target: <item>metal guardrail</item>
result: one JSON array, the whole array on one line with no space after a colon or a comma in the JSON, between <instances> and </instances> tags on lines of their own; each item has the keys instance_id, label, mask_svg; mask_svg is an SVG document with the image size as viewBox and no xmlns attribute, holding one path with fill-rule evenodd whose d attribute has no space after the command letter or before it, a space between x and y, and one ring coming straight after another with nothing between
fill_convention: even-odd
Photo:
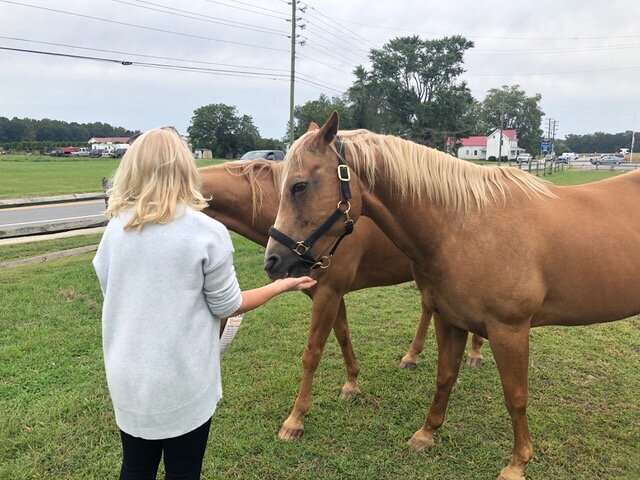
<instances>
[{"instance_id":1,"label":"metal guardrail","mask_svg":"<svg viewBox=\"0 0 640 480\"><path fill-rule=\"evenodd\" d=\"M85 218L66 221L48 222L45 220L39 224L11 227L0 227L0 239L33 236L99 227L104 226L109 222L105 219L97 218ZM106 199L105 192L87 193L41 197L32 197L0 200L0 209L24 207L53 204L79 202L90 200Z\"/></svg>"},{"instance_id":2,"label":"metal guardrail","mask_svg":"<svg viewBox=\"0 0 640 480\"><path fill-rule=\"evenodd\" d=\"M9 199L0 199L0 209L5 208L11 208L59 203L66 203L89 200L102 199L106 199L106 194L103 192L94 192L90 193L85 193L40 197L32 197Z\"/></svg>"}]
</instances>

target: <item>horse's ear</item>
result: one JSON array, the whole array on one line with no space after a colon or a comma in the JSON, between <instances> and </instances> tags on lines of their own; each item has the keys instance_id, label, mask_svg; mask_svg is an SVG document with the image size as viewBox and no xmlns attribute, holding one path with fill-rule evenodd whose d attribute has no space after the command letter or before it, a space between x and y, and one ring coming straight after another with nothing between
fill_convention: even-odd
<instances>
[{"instance_id":1,"label":"horse's ear","mask_svg":"<svg viewBox=\"0 0 640 480\"><path fill-rule=\"evenodd\" d=\"M337 110L333 112L329 118L321 128L317 138L320 139L326 145L330 144L334 139L338 132L339 118Z\"/></svg>"},{"instance_id":2,"label":"horse's ear","mask_svg":"<svg viewBox=\"0 0 640 480\"><path fill-rule=\"evenodd\" d=\"M315 131L319 130L320 127L315 122L311 122L308 127L307 133L308 132Z\"/></svg>"}]
</instances>

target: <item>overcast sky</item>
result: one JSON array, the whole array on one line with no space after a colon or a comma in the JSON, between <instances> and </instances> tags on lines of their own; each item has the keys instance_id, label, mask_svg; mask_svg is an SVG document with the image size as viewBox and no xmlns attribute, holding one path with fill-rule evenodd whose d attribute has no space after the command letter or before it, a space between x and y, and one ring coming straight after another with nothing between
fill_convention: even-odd
<instances>
[{"instance_id":1,"label":"overcast sky","mask_svg":"<svg viewBox=\"0 0 640 480\"><path fill-rule=\"evenodd\" d=\"M289 90L291 6L286 0L148 0L0 0L0 47L133 62L133 65L30 53L0 49L0 116L85 122L100 121L134 130L173 124L184 133L196 108L215 102L235 106L239 113L252 116L263 137L283 138L289 114ZM544 114L558 122L558 138L570 134L640 130L640 0L437 1L299 0L298 24L302 26L297 49L295 102L301 104L322 94L340 95L353 83L352 69L359 64L369 67L367 53L395 37L416 34L427 40L459 33L476 43L465 56L465 78L475 98L481 101L489 88L518 84L530 95L541 93Z\"/></svg>"}]
</instances>

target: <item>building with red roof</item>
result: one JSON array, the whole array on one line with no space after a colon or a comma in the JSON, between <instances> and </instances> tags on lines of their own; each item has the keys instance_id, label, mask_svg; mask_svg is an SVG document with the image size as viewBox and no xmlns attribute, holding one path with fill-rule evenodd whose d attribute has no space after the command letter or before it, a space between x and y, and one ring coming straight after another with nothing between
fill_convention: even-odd
<instances>
[{"instance_id":1,"label":"building with red roof","mask_svg":"<svg viewBox=\"0 0 640 480\"><path fill-rule=\"evenodd\" d=\"M473 160L486 160L492 157L498 158L498 156L506 157L510 160L514 160L524 149L518 147L518 142L516 130L510 129L506 129L502 130L502 146L500 146L500 129L496 129L487 136L473 136L460 139L458 143L459 147L457 151L457 156L462 159Z\"/></svg>"}]
</instances>

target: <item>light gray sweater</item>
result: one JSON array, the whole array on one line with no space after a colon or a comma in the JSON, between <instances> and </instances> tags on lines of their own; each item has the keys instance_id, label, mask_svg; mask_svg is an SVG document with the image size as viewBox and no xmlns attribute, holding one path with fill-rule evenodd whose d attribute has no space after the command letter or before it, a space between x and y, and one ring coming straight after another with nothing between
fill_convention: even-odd
<instances>
[{"instance_id":1,"label":"light gray sweater","mask_svg":"<svg viewBox=\"0 0 640 480\"><path fill-rule=\"evenodd\" d=\"M109 222L93 262L104 297L102 316L103 347L107 382L119 428L130 435L147 439L171 438L191 431L206 422L213 414L222 394L219 351L219 319L229 316L241 306L242 298L233 265L233 247L227 230L222 224L193 209L183 208L183 214L167 224L147 224L141 232L123 227L129 217L129 213L123 213Z\"/></svg>"}]
</instances>

